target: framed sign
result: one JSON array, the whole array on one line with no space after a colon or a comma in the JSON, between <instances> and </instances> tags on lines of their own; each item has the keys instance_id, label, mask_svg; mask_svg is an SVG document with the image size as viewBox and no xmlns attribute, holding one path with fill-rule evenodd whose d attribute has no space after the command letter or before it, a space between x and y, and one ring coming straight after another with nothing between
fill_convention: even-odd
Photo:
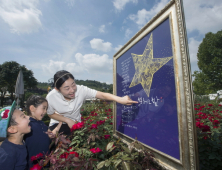
<instances>
[{"instance_id":1,"label":"framed sign","mask_svg":"<svg viewBox=\"0 0 222 170\"><path fill-rule=\"evenodd\" d=\"M153 151L155 156L162 166L168 169L198 169L198 160L196 139L194 122L193 102L190 69L186 32L184 19L182 2L179 0L172 0L126 44L114 55L114 94L121 97L127 95L133 100L139 103L128 106L114 103L114 136L119 137L124 141L131 142L136 139L146 147Z\"/></svg>"}]
</instances>

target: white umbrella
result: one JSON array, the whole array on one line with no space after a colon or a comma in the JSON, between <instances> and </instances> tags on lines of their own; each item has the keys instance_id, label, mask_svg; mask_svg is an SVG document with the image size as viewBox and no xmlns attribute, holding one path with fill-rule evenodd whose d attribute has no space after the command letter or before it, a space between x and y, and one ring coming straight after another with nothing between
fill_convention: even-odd
<instances>
[{"instance_id":1,"label":"white umbrella","mask_svg":"<svg viewBox=\"0 0 222 170\"><path fill-rule=\"evenodd\" d=\"M21 69L20 71L17 78L15 89L15 93L17 100L17 108L18 110L19 98L21 98L24 93L24 87L23 74Z\"/></svg>"}]
</instances>

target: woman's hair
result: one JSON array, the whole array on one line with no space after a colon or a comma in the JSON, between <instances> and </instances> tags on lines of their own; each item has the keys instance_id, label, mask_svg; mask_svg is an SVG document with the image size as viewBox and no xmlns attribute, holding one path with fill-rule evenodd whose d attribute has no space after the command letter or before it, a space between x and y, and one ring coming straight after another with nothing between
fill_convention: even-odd
<instances>
[{"instance_id":1,"label":"woman's hair","mask_svg":"<svg viewBox=\"0 0 222 170\"><path fill-rule=\"evenodd\" d=\"M32 105L36 108L44 102L46 102L48 101L44 98L40 96L35 95L31 95L33 96L30 96L26 102L27 115L32 115L30 110L30 106Z\"/></svg>"},{"instance_id":2,"label":"woman's hair","mask_svg":"<svg viewBox=\"0 0 222 170\"><path fill-rule=\"evenodd\" d=\"M57 72L56 73L54 76L54 87L55 87L59 90L63 83L70 78L74 80L75 80L73 75L69 72L65 70L61 70Z\"/></svg>"}]
</instances>

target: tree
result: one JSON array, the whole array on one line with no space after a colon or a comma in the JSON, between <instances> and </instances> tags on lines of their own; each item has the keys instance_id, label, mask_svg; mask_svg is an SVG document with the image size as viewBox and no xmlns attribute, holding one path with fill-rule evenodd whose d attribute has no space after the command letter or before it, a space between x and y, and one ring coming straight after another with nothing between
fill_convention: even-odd
<instances>
[{"instance_id":1,"label":"tree","mask_svg":"<svg viewBox=\"0 0 222 170\"><path fill-rule=\"evenodd\" d=\"M205 37L199 47L197 55L198 62L198 66L200 70L201 71L195 71L193 75L194 79L193 83L194 91L195 94L205 94L214 93L217 91L222 89L222 31L218 31L218 32L214 34L214 33L210 32L205 35Z\"/></svg>"},{"instance_id":2,"label":"tree","mask_svg":"<svg viewBox=\"0 0 222 170\"><path fill-rule=\"evenodd\" d=\"M1 65L0 66L0 80L4 83L0 83L0 87L7 87L7 92L8 90L11 95L10 97L13 101L14 99L13 94L15 91L15 87L18 74L20 70L21 69L23 73L24 83L24 88L32 88L37 86L37 81L33 75L33 73L32 71L27 69L24 65L21 65L14 61L8 61L10 62L5 62Z\"/></svg>"}]
</instances>

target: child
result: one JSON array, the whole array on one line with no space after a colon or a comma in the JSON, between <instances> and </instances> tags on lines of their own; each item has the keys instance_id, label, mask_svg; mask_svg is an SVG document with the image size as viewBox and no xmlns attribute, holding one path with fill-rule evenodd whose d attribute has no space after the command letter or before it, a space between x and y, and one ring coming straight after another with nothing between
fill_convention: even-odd
<instances>
[{"instance_id":1,"label":"child","mask_svg":"<svg viewBox=\"0 0 222 170\"><path fill-rule=\"evenodd\" d=\"M44 116L46 113L48 105L48 103L46 99L42 97L34 95L30 96L32 97L29 97L26 103L27 107L27 115L31 116L30 117L29 119L30 121L31 131L29 134L25 135L24 140L25 140L28 152L27 160L28 162L28 168L30 168L37 162L33 162L33 158L31 161L31 157L34 156L38 155L39 153L44 154L49 154L50 152L49 147L51 142L49 137L50 137L57 132L60 128L62 124L62 122L59 123L57 127L53 130L51 134L47 135L46 132L48 131L49 133L48 127L41 121Z\"/></svg>"},{"instance_id":2,"label":"child","mask_svg":"<svg viewBox=\"0 0 222 170\"><path fill-rule=\"evenodd\" d=\"M4 109L0 110L0 113L3 113L3 116L0 115L2 119L0 123L1 127L0 128L1 133L0 137L6 137L6 131L7 133L7 137L3 142L0 147L0 168L6 170L25 170L27 167L27 159L26 161L27 154L27 150L24 142L23 141L23 136L31 131L31 127L29 125L29 118L22 111L15 109L16 104L15 101L14 101L11 107L4 110ZM5 130L5 126L6 124L6 128Z\"/></svg>"}]
</instances>

